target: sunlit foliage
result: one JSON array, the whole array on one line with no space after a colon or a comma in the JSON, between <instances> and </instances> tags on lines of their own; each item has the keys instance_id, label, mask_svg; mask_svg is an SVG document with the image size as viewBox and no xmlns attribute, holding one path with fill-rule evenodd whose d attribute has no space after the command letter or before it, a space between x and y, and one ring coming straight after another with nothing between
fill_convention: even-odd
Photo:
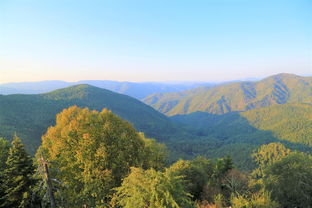
<instances>
[{"instance_id":1,"label":"sunlit foliage","mask_svg":"<svg viewBox=\"0 0 312 208\"><path fill-rule=\"evenodd\" d=\"M53 176L62 182L64 196L68 201L68 206L76 206L80 204L85 204L91 206L105 204L109 199L112 192L112 188L120 185L122 180L129 172L131 166L138 167L152 168L160 169L164 166L163 162L165 157L163 146L151 140L145 139L143 134L137 133L131 124L121 119L106 109L100 112L96 111L91 111L86 108L82 109L75 106L64 110L63 112L57 115L56 125L49 128L47 132L42 138L42 144L37 153L38 158L42 157L51 162L51 168L53 171Z\"/></svg>"}]
</instances>

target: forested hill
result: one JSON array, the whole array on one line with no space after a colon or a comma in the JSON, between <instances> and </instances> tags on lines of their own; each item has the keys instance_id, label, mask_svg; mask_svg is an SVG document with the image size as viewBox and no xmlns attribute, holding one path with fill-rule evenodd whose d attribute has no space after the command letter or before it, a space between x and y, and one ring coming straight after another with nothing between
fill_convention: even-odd
<instances>
[{"instance_id":1,"label":"forested hill","mask_svg":"<svg viewBox=\"0 0 312 208\"><path fill-rule=\"evenodd\" d=\"M242 169L252 167L250 154L260 145L272 142L282 142L289 148L300 151L306 151L311 152L312 148L312 105L308 104L284 104L282 105L275 105L251 110L244 112L232 112L220 115L216 114L212 114L205 112L198 112L182 115L174 115L171 119L181 124L195 135L200 136L206 139L202 140L182 141L179 144L172 147L177 150L182 149L186 152L199 155L204 155L208 157L216 157L223 156L228 153L237 163Z\"/></svg>"},{"instance_id":2,"label":"forested hill","mask_svg":"<svg viewBox=\"0 0 312 208\"><path fill-rule=\"evenodd\" d=\"M33 153L41 143L41 137L46 131L48 127L54 124L55 120L55 115L64 109L74 105L81 107L87 107L91 109L100 110L106 108L110 110L114 113L131 122L138 131L142 131L149 137L155 138L159 140L166 140L172 137L172 135L178 135L183 138L183 133L176 128L168 118L151 107L131 97L88 85L78 85L54 91L49 93L34 95L25 95L21 94L9 95L0 95L0 137L11 138L14 133L21 137L29 150Z\"/></svg>"},{"instance_id":3,"label":"forested hill","mask_svg":"<svg viewBox=\"0 0 312 208\"><path fill-rule=\"evenodd\" d=\"M157 110L168 115L187 114L198 111L206 112L214 114L222 114L235 111L244 111L256 108L268 106L276 104L280 104L291 103L289 104L303 103L312 104L312 77L303 77L291 74L284 74L274 75L260 81L254 82L239 82L226 84L213 87L201 87L194 89L177 93L168 93L156 94L146 97L143 101Z\"/></svg>"},{"instance_id":4,"label":"forested hill","mask_svg":"<svg viewBox=\"0 0 312 208\"><path fill-rule=\"evenodd\" d=\"M185 115L178 115L171 117L171 119L187 126L197 134L218 138L225 140L229 139L233 141L246 141L250 140L250 143L267 139L274 138L281 140L308 145L312 147L312 105L306 104L285 104L283 105L275 105L251 110L244 112L233 112L220 115L205 113L207 112L197 112Z\"/></svg>"}]
</instances>

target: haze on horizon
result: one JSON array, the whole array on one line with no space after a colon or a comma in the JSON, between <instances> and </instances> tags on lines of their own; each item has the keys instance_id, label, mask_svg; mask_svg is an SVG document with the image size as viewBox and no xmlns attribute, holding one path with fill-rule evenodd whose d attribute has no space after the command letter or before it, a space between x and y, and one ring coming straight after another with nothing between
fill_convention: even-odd
<instances>
[{"instance_id":1,"label":"haze on horizon","mask_svg":"<svg viewBox=\"0 0 312 208\"><path fill-rule=\"evenodd\" d=\"M28 81L57 80L71 81L86 80L149 81L211 81L215 82L253 78L261 78L279 73L291 73L299 75L312 75L312 69L312 2L308 0L299 0L295 1L287 0L257 0L253 1L241 0L177 1L91 1L41 1L5 0L0 2L0 83Z\"/></svg>"}]
</instances>

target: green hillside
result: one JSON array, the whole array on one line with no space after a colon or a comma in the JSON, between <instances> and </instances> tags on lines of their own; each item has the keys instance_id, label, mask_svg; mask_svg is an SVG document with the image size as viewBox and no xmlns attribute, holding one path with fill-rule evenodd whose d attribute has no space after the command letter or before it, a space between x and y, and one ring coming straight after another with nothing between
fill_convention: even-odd
<instances>
[{"instance_id":1,"label":"green hillside","mask_svg":"<svg viewBox=\"0 0 312 208\"><path fill-rule=\"evenodd\" d=\"M174 136L183 138L184 134L176 128L168 118L147 105L133 98L106 90L87 85L77 85L44 94L32 95L24 95L20 94L12 95L0 95L0 137L12 138L14 132L23 139L29 151L34 152L41 142L41 137L46 131L48 127L54 124L55 120L55 115L64 109L74 105L81 107L87 107L91 109L100 110L104 108L111 110L116 114L129 121L133 124L137 130L145 133L148 137L152 137L161 141L170 139Z\"/></svg>"},{"instance_id":2,"label":"green hillside","mask_svg":"<svg viewBox=\"0 0 312 208\"><path fill-rule=\"evenodd\" d=\"M244 111L256 108L268 106L276 104L283 104L288 103L292 104L299 103L305 103L312 104L312 77L302 77L290 74L277 74L279 75L272 76L257 82L238 82L221 85L213 87L201 87L191 90L185 91L178 93L168 93L156 94L146 97L143 101L157 110L168 115L187 114L199 111L215 114L222 114L235 111Z\"/></svg>"},{"instance_id":3,"label":"green hillside","mask_svg":"<svg viewBox=\"0 0 312 208\"><path fill-rule=\"evenodd\" d=\"M177 115L170 118L181 125L184 125L185 129L202 138L189 141L182 141L178 144L173 144L173 149L181 150L188 155L205 155L211 157L218 157L227 154L231 155L241 168L252 167L250 155L255 148L262 144L273 142L282 142L288 147L295 150L311 152L312 142L312 105L306 104L284 104L254 109L244 112L232 112L220 115L203 112L197 112L185 115Z\"/></svg>"},{"instance_id":4,"label":"green hillside","mask_svg":"<svg viewBox=\"0 0 312 208\"><path fill-rule=\"evenodd\" d=\"M282 105L275 105L270 107L255 109L249 111L243 112L240 115L248 120L251 125L258 129L267 131L271 131L274 136L279 139L288 141L290 142L304 144L312 147L312 105L308 104L286 104Z\"/></svg>"}]
</instances>

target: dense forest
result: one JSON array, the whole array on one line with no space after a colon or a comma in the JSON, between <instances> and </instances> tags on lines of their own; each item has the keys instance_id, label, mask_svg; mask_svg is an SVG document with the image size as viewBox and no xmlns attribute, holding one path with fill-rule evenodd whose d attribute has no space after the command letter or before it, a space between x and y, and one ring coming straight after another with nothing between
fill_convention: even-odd
<instances>
[{"instance_id":1,"label":"dense forest","mask_svg":"<svg viewBox=\"0 0 312 208\"><path fill-rule=\"evenodd\" d=\"M0 139L0 169L0 207L113 207L138 208L150 207L165 208L170 207L180 208L194 207L204 208L223 207L246 208L312 207L312 157L308 154L290 150L280 143L271 143L261 146L251 154L256 164L254 169L248 172L242 172L235 167L230 157L211 159L203 157L197 157L191 160L179 160L173 163L168 163L168 151L164 145L145 137L143 133L137 132L130 123L122 119L105 108L100 112L74 106L64 110L56 116L56 124L50 127L42 137L42 143L33 159L26 152L24 146L19 137L15 136L11 144L6 139Z\"/></svg>"}]
</instances>

